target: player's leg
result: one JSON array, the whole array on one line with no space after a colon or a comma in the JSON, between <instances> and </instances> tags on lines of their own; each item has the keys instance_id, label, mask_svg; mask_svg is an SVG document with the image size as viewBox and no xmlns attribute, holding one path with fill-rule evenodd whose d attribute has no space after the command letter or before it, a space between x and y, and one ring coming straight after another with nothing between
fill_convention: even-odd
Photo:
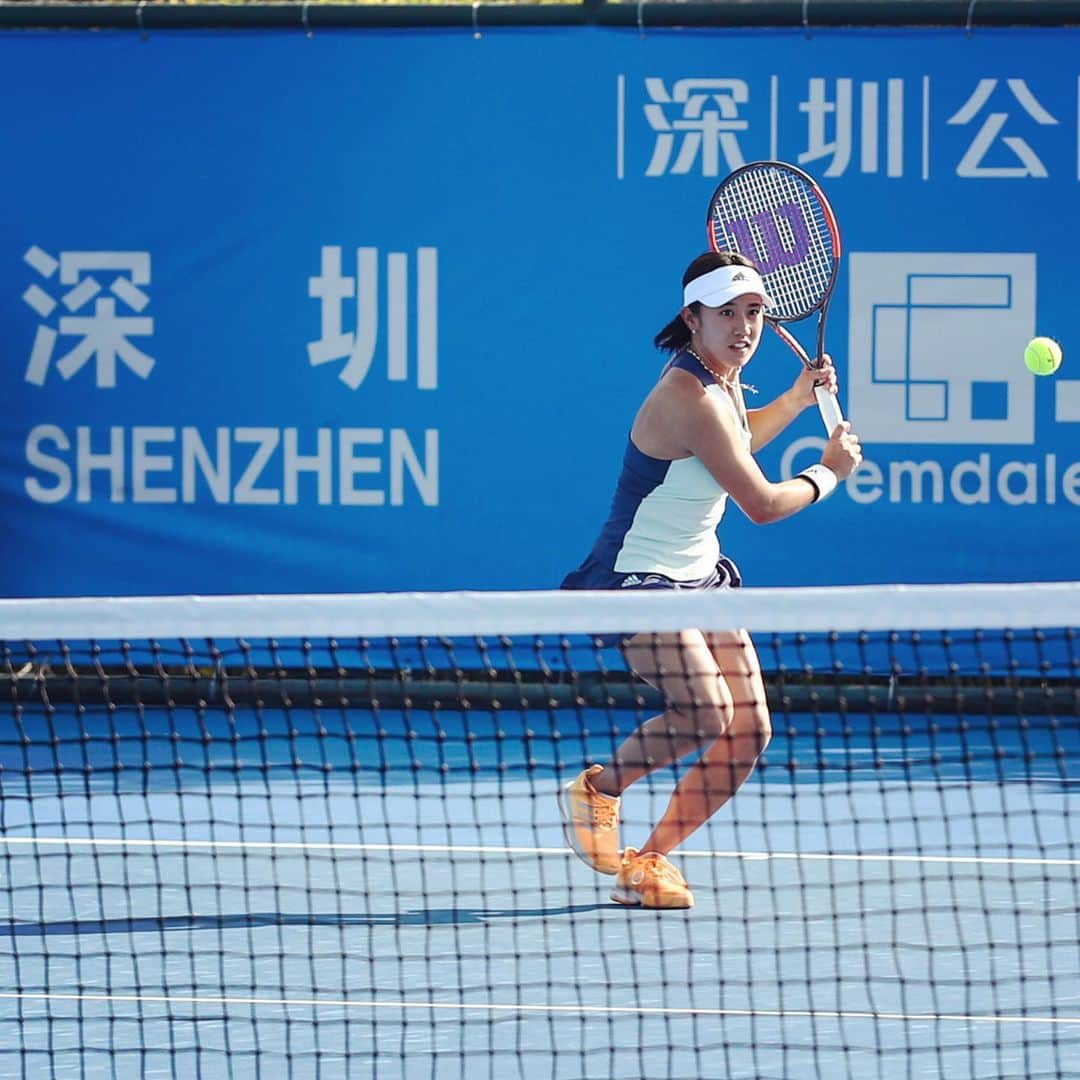
<instances>
[{"instance_id":1,"label":"player's leg","mask_svg":"<svg viewBox=\"0 0 1080 1080\"><path fill-rule=\"evenodd\" d=\"M623 647L628 666L661 692L667 705L665 712L643 723L620 744L610 762L587 769L562 789L559 798L567 841L582 859L601 872L616 873L621 866L619 840L619 796L631 784L651 772L712 744L731 723L731 703L707 640L699 631L636 635Z\"/></svg>"},{"instance_id":2,"label":"player's leg","mask_svg":"<svg viewBox=\"0 0 1080 1080\"><path fill-rule=\"evenodd\" d=\"M619 795L643 776L701 750L712 743L730 725L732 701L719 675L717 662L705 635L696 630L638 635L624 646L624 655L631 670L659 691L667 707L663 713L644 722L620 744L610 762L594 776L593 782L598 791L611 795Z\"/></svg>"},{"instance_id":3,"label":"player's leg","mask_svg":"<svg viewBox=\"0 0 1080 1080\"><path fill-rule=\"evenodd\" d=\"M707 633L704 638L716 668L714 700L723 701L723 709L713 708L714 723L707 729L714 737L698 759L686 769L676 788L666 811L642 847L642 851L655 851L666 855L723 807L749 776L772 735L764 684L756 651L746 631Z\"/></svg>"},{"instance_id":4,"label":"player's leg","mask_svg":"<svg viewBox=\"0 0 1080 1080\"><path fill-rule=\"evenodd\" d=\"M673 635L659 635L654 639L637 639L626 649L631 667L660 690L668 707L664 714L647 722L619 747L611 766L623 787L655 769L696 752L706 752L730 729L735 713L733 698L706 637L697 631ZM666 858L669 850L713 811L685 779L679 784L664 817L640 850L626 847L611 897L621 904L660 908L690 908L694 902L693 894L679 870ZM695 818L689 827L679 818ZM692 769L707 774L695 764Z\"/></svg>"}]
</instances>

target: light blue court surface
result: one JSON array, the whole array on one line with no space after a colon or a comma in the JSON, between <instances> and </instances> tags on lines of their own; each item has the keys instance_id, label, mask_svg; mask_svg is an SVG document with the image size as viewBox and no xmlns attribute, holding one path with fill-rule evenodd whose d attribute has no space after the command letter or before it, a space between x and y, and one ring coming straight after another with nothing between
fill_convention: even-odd
<instances>
[{"instance_id":1,"label":"light blue court surface","mask_svg":"<svg viewBox=\"0 0 1080 1080\"><path fill-rule=\"evenodd\" d=\"M131 717L109 717L113 738L81 740L62 725L52 730L66 773L27 777L27 748L4 743L0 952L0 1077L688 1077L1040 1077L1080 1075L1080 867L1076 727L1040 720L914 721L916 730L854 718L794 717L780 724L763 769L686 849L679 862L697 897L690 912L631 912L608 902L609 885L565 851L552 792L590 757L601 757L630 716L584 716L590 736L553 735L550 716L470 716L472 741L445 715L439 727L391 716L351 718L361 743L344 739L343 714L253 717L238 709L231 720L144 714L138 727L165 735L140 741ZM666 802L673 774L663 772L626 796L625 842L640 842ZM99 767L118 758L129 764L121 774Z\"/></svg>"}]
</instances>

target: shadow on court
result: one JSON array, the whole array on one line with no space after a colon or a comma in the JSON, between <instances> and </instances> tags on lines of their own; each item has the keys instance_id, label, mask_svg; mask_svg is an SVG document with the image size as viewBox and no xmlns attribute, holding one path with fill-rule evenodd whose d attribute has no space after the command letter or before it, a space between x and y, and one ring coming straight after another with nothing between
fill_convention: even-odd
<instances>
[{"instance_id":1,"label":"shadow on court","mask_svg":"<svg viewBox=\"0 0 1080 1080\"><path fill-rule=\"evenodd\" d=\"M39 922L15 921L0 930L0 936L27 937L65 935L146 933L176 931L209 931L276 926L334 927L425 926L479 924L506 919L529 920L578 915L587 912L608 910L624 912L628 910L607 902L537 908L434 908L393 912L339 913L300 913L268 912L196 916L192 915L96 920L66 920Z\"/></svg>"}]
</instances>

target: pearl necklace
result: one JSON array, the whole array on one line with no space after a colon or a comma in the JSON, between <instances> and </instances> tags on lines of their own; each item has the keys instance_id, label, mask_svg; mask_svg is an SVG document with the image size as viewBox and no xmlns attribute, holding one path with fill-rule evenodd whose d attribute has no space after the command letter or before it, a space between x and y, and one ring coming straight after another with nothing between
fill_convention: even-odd
<instances>
[{"instance_id":1,"label":"pearl necklace","mask_svg":"<svg viewBox=\"0 0 1080 1080\"><path fill-rule=\"evenodd\" d=\"M743 383L729 376L725 376L718 372L701 357L691 346L687 345L686 350L703 368L711 374L718 383L727 390L731 390L738 386L749 393L757 394L758 390L755 386Z\"/></svg>"}]
</instances>

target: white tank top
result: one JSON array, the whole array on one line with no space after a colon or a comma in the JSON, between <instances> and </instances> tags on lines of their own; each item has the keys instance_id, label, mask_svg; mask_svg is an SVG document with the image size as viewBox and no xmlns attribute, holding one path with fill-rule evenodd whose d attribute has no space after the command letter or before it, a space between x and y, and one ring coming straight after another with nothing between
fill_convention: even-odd
<instances>
[{"instance_id":1,"label":"white tank top","mask_svg":"<svg viewBox=\"0 0 1080 1080\"><path fill-rule=\"evenodd\" d=\"M716 531L726 508L728 492L696 457L667 461L644 454L629 440L611 511L592 555L618 573L659 573L676 580L693 580L707 576L715 567L721 551ZM731 413L749 451L752 435L734 401L695 358L682 352L670 364L698 376L706 393Z\"/></svg>"}]
</instances>

